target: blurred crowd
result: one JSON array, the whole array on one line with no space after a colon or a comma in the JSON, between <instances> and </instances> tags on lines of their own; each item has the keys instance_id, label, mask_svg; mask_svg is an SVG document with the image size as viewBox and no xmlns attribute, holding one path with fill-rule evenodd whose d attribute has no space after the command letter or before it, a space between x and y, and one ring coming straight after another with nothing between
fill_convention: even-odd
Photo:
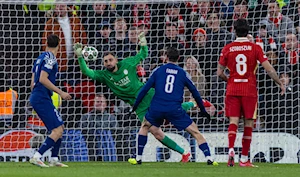
<instances>
[{"instance_id":1,"label":"blurred crowd","mask_svg":"<svg viewBox=\"0 0 300 177\"><path fill-rule=\"evenodd\" d=\"M292 0L286 2L273 0L228 0L198 0L187 2L174 1L167 3L132 3L96 2L92 4L70 4L60 0L57 4L37 5L1 4L0 27L0 33L2 37L0 41L0 59L12 87L20 96L17 103L13 120L13 124L6 126L19 127L25 127L31 112L27 103L30 93L31 70L33 61L45 48L46 36L53 33L59 35L61 39L60 50L57 56L59 67L58 85L71 93L74 99L68 102L62 102L60 109L67 127L83 128L112 128L134 126L139 124L137 118L126 116L130 106L115 98L107 88L90 80L81 74L72 46L77 42L96 47L99 52L99 60L89 63L89 67L93 69L104 69L101 63L102 54L106 51L114 51L119 60L135 55L139 49L137 36L141 31L146 34L149 50L149 57L137 67L137 73L143 83L147 79L152 70L165 62L165 51L170 46L178 48L181 54L180 65L190 73L200 93L205 100L210 102L210 114L216 117L210 123L198 118L196 109L189 112L200 127L209 130L215 129L224 130L224 99L226 84L217 77L216 72L220 52L225 45L235 40L233 23L236 19L243 18L247 19L251 27L249 40L261 46L270 61L288 88L288 92L283 96L279 96L279 89L262 68L258 67L258 86L259 97L257 130L281 131L299 134L299 93L300 19L300 1ZM185 92L184 101L189 101L191 97L190 92Z\"/></svg>"}]
</instances>

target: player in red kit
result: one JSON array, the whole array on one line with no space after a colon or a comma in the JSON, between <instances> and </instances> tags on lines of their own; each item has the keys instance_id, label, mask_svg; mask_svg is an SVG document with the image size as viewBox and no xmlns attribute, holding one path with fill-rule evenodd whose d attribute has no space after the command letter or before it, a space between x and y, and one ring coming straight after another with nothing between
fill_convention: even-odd
<instances>
[{"instance_id":1,"label":"player in red kit","mask_svg":"<svg viewBox=\"0 0 300 177\"><path fill-rule=\"evenodd\" d=\"M218 76L227 82L226 96L225 101L225 109L226 117L229 117L230 123L228 130L229 154L228 166L234 166L234 146L239 120L242 116L244 119L244 129L242 141L242 154L239 163L240 167L255 167L248 158L248 154L250 147L252 136L252 131L254 119L256 119L257 105L257 101L258 97L256 81L256 70L258 66L258 62L262 65L272 79L278 84L279 84L282 91L281 94L284 94L285 90L285 86L281 82L274 68L273 68L264 54L260 46L249 41L247 38L249 27L246 19L239 19L235 22L234 27L237 38L235 41L225 46L221 53L217 72ZM228 78L224 73L226 67L230 70L230 75Z\"/></svg>"}]
</instances>

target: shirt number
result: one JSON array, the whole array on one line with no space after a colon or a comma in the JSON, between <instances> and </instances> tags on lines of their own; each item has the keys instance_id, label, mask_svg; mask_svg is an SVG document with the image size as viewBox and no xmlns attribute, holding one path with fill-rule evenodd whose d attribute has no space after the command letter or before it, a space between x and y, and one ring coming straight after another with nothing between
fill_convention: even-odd
<instances>
[{"instance_id":1,"label":"shirt number","mask_svg":"<svg viewBox=\"0 0 300 177\"><path fill-rule=\"evenodd\" d=\"M174 85L173 85L175 80L175 76L173 75L168 75L166 79L165 90L166 93L172 93L173 91L173 89Z\"/></svg>"},{"instance_id":2,"label":"shirt number","mask_svg":"<svg viewBox=\"0 0 300 177\"><path fill-rule=\"evenodd\" d=\"M239 75L244 75L247 71L247 63L246 65L247 57L243 54L238 54L235 59L236 59L236 70Z\"/></svg>"}]
</instances>

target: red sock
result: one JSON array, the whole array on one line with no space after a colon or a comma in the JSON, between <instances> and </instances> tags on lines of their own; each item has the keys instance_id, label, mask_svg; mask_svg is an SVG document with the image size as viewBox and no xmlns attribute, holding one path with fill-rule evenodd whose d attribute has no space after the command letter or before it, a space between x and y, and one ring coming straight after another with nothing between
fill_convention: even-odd
<instances>
[{"instance_id":1,"label":"red sock","mask_svg":"<svg viewBox=\"0 0 300 177\"><path fill-rule=\"evenodd\" d=\"M244 127L244 132L242 142L242 155L247 156L248 156L248 153L249 151L252 138L252 127Z\"/></svg>"},{"instance_id":2,"label":"red sock","mask_svg":"<svg viewBox=\"0 0 300 177\"><path fill-rule=\"evenodd\" d=\"M234 148L234 144L236 139L236 134L238 126L235 124L230 124L228 128L228 134L229 148Z\"/></svg>"}]
</instances>

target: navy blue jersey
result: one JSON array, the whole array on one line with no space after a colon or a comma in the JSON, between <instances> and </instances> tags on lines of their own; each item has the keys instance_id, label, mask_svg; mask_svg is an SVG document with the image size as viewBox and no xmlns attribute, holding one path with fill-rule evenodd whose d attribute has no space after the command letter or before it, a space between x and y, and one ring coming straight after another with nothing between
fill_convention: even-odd
<instances>
[{"instance_id":1,"label":"navy blue jersey","mask_svg":"<svg viewBox=\"0 0 300 177\"><path fill-rule=\"evenodd\" d=\"M39 82L41 71L44 71L48 73L48 79L55 85L56 75L58 71L58 65L56 57L50 52L44 52L35 60L34 65L32 71L35 74L34 79L34 87L32 92L32 96L33 95L41 97L46 97L51 99L52 94L53 94L51 90L47 89L44 85Z\"/></svg>"},{"instance_id":2,"label":"navy blue jersey","mask_svg":"<svg viewBox=\"0 0 300 177\"><path fill-rule=\"evenodd\" d=\"M155 94L152 100L150 107L153 110L162 111L166 111L166 112L171 110L178 109L181 105L183 101L184 88L187 87L190 91L195 99L201 110L204 110L203 102L199 93L197 89L191 79L190 75L180 67L172 63L168 63L154 70L148 81L145 85L141 90L136 100L135 105L133 109L137 106L146 94L151 87L155 88Z\"/></svg>"}]
</instances>

